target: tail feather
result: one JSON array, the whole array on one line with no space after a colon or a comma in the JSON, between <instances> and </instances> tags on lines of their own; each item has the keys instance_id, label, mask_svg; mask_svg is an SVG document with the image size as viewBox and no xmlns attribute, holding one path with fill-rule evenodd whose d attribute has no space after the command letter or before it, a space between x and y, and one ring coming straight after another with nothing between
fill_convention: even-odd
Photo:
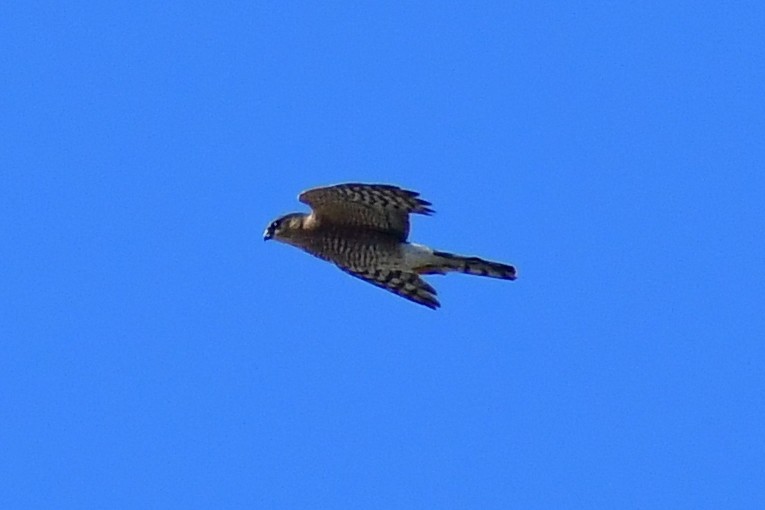
<instances>
[{"instance_id":1,"label":"tail feather","mask_svg":"<svg viewBox=\"0 0 765 510\"><path fill-rule=\"evenodd\" d=\"M459 272L468 274L510 280L515 280L518 275L514 266L496 262L489 261L476 257L466 257L446 252L434 251L433 254L436 258L433 264L429 264L418 271L421 274L443 274L447 272Z\"/></svg>"}]
</instances>

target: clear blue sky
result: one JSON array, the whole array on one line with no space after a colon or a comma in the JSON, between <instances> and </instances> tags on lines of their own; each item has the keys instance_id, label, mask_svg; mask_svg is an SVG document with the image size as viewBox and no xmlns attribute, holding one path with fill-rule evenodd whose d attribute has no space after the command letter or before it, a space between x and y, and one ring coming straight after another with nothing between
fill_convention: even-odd
<instances>
[{"instance_id":1,"label":"clear blue sky","mask_svg":"<svg viewBox=\"0 0 765 510\"><path fill-rule=\"evenodd\" d=\"M6 2L0 15L0 508L484 508L749 508L765 508L765 9L761 2L409 2L75 2ZM455 275L431 277L444 307L434 312L372 287L294 249L260 238L274 216L304 208L295 198L305 188L345 181L393 183L423 192L438 214L414 219L412 240L444 249L517 264L520 278L510 282Z\"/></svg>"}]
</instances>

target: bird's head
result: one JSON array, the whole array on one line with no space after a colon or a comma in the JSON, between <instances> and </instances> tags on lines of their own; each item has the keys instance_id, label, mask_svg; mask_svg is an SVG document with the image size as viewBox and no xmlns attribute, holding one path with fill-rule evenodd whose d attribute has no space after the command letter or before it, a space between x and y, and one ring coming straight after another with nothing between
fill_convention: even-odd
<instances>
[{"instance_id":1,"label":"bird's head","mask_svg":"<svg viewBox=\"0 0 765 510\"><path fill-rule=\"evenodd\" d=\"M273 239L279 241L283 241L289 238L292 233L302 228L303 220L306 215L302 213L291 213L276 219L268 226L263 235L264 241Z\"/></svg>"}]
</instances>

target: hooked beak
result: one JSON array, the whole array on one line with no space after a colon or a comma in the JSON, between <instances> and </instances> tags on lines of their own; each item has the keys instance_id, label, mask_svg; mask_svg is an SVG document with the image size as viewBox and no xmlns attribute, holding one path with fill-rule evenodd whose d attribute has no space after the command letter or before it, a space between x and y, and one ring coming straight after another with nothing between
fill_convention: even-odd
<instances>
[{"instance_id":1,"label":"hooked beak","mask_svg":"<svg viewBox=\"0 0 765 510\"><path fill-rule=\"evenodd\" d=\"M270 240L273 236L273 231L272 233L271 229L266 229L264 232L263 236L263 240L266 241Z\"/></svg>"}]
</instances>

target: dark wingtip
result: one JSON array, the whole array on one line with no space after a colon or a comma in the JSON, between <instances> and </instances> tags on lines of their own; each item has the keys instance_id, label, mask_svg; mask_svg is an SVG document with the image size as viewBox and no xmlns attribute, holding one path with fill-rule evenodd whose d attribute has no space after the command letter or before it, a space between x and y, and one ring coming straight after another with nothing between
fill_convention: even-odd
<instances>
[{"instance_id":1,"label":"dark wingtip","mask_svg":"<svg viewBox=\"0 0 765 510\"><path fill-rule=\"evenodd\" d=\"M428 302L421 301L419 303L428 308L435 311L439 309L441 305L438 301L426 301Z\"/></svg>"},{"instance_id":2,"label":"dark wingtip","mask_svg":"<svg viewBox=\"0 0 765 510\"><path fill-rule=\"evenodd\" d=\"M431 215L436 212L429 206L432 206L432 203L419 197L422 193L411 190L403 188L396 186L389 186L389 187L405 194L414 199L417 206L412 212L418 214L427 215Z\"/></svg>"},{"instance_id":3,"label":"dark wingtip","mask_svg":"<svg viewBox=\"0 0 765 510\"><path fill-rule=\"evenodd\" d=\"M435 210L431 208L432 204L431 202L423 200L418 198L417 201L417 208L413 212L420 214L427 215L431 215L435 213Z\"/></svg>"}]
</instances>

